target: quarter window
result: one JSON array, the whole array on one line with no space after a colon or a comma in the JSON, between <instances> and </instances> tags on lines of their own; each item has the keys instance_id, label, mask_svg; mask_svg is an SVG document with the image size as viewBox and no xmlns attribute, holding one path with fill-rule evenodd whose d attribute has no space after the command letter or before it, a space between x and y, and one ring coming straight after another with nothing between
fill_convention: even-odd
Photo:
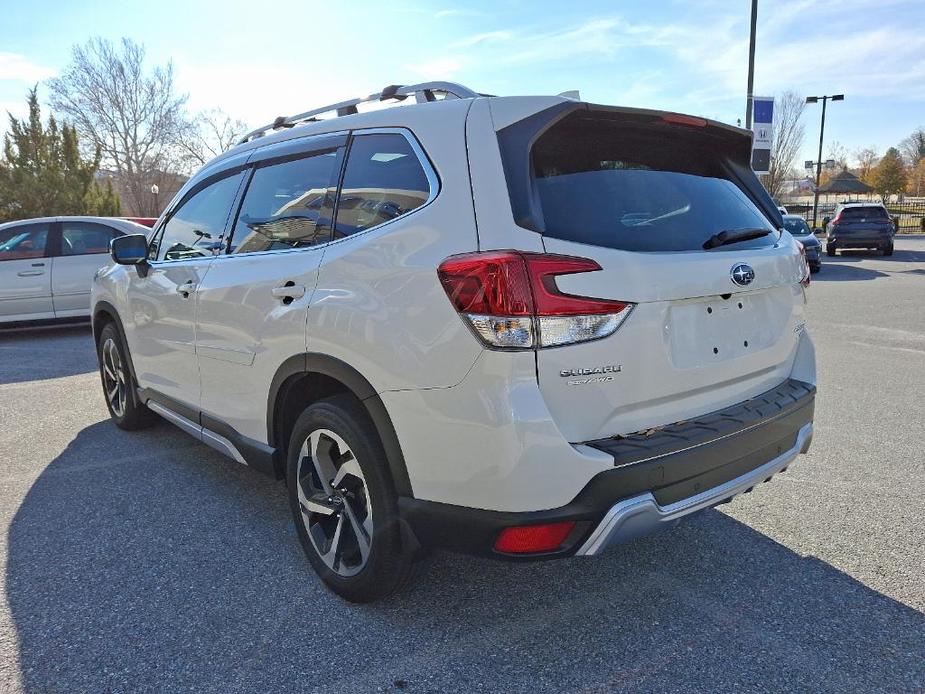
<instances>
[{"instance_id":1,"label":"quarter window","mask_svg":"<svg viewBox=\"0 0 925 694\"><path fill-rule=\"evenodd\" d=\"M389 221L408 213L424 204L430 195L429 182L420 161L406 138L398 133L373 133L354 137L350 149L339 199L335 227L335 238L344 237Z\"/></svg>"},{"instance_id":2,"label":"quarter window","mask_svg":"<svg viewBox=\"0 0 925 694\"><path fill-rule=\"evenodd\" d=\"M331 213L339 159L336 151L328 151L311 156L259 167L254 172L243 201L234 230L231 252L236 254L306 247L326 242L330 239Z\"/></svg>"},{"instance_id":3,"label":"quarter window","mask_svg":"<svg viewBox=\"0 0 925 694\"><path fill-rule=\"evenodd\" d=\"M88 222L65 221L61 223L61 255L65 256L108 253L109 243L117 234L116 230L101 224Z\"/></svg>"},{"instance_id":4,"label":"quarter window","mask_svg":"<svg viewBox=\"0 0 925 694\"><path fill-rule=\"evenodd\" d=\"M4 231L0 244L0 261L39 258L44 257L49 233L49 224L33 224Z\"/></svg>"},{"instance_id":5,"label":"quarter window","mask_svg":"<svg viewBox=\"0 0 925 694\"><path fill-rule=\"evenodd\" d=\"M223 234L243 173L239 172L210 184L189 197L170 218L164 227L157 257L161 260L170 261L212 256L223 248Z\"/></svg>"}]
</instances>

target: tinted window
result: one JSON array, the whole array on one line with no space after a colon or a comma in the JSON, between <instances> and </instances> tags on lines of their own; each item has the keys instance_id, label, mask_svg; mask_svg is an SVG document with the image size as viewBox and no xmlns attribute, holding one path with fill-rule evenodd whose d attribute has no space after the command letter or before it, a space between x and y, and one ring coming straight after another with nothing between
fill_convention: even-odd
<instances>
[{"instance_id":1,"label":"tinted window","mask_svg":"<svg viewBox=\"0 0 925 694\"><path fill-rule=\"evenodd\" d=\"M185 201L179 209L171 217L164 227L159 246L158 258L162 260L177 260L211 256L222 248L224 229L243 174L239 173L215 182L198 191Z\"/></svg>"},{"instance_id":2,"label":"tinted window","mask_svg":"<svg viewBox=\"0 0 925 694\"><path fill-rule=\"evenodd\" d=\"M723 156L705 138L691 135L680 129L669 130L623 127L617 122L566 118L542 135L532 149L534 187L543 214L546 235L564 240L631 251L676 251L701 250L706 239L725 230L760 229L771 232L767 237L727 246L738 250L771 245L778 239L773 226L728 175Z\"/></svg>"},{"instance_id":3,"label":"tinted window","mask_svg":"<svg viewBox=\"0 0 925 694\"><path fill-rule=\"evenodd\" d=\"M50 226L49 224L32 224L12 229L8 229L4 231L5 240L0 245L0 261L36 258L44 257Z\"/></svg>"},{"instance_id":4,"label":"tinted window","mask_svg":"<svg viewBox=\"0 0 925 694\"><path fill-rule=\"evenodd\" d=\"M395 133L379 133L356 136L351 144L338 205L335 236L342 237L386 222L408 213L426 202L430 194L430 186L422 166L410 144L402 135Z\"/></svg>"},{"instance_id":5,"label":"tinted window","mask_svg":"<svg viewBox=\"0 0 925 694\"><path fill-rule=\"evenodd\" d=\"M808 225L805 220L792 218L784 217L784 228L794 236L800 236L807 235L812 233Z\"/></svg>"},{"instance_id":6,"label":"tinted window","mask_svg":"<svg viewBox=\"0 0 925 694\"><path fill-rule=\"evenodd\" d=\"M841 213L841 218L847 220L857 220L861 219L880 220L888 220L888 216L886 210L882 207L874 206L868 207L848 207L843 209Z\"/></svg>"},{"instance_id":7,"label":"tinted window","mask_svg":"<svg viewBox=\"0 0 925 694\"><path fill-rule=\"evenodd\" d=\"M311 246L328 241L330 234L330 217L333 200L333 191L336 181L338 157L334 150L312 156L256 168L250 182L235 226L232 243L232 253L244 253Z\"/></svg>"},{"instance_id":8,"label":"tinted window","mask_svg":"<svg viewBox=\"0 0 925 694\"><path fill-rule=\"evenodd\" d=\"M96 223L72 221L61 221L61 256L109 253L109 241L119 234L110 227Z\"/></svg>"}]
</instances>

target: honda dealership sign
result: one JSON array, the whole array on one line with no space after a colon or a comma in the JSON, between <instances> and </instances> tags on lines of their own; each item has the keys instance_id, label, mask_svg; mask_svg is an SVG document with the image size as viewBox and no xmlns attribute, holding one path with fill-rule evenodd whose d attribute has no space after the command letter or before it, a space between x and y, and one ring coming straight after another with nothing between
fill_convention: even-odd
<instances>
[{"instance_id":1,"label":"honda dealership sign","mask_svg":"<svg viewBox=\"0 0 925 694\"><path fill-rule=\"evenodd\" d=\"M772 141L773 137L774 97L753 97L753 134L752 167L755 173L764 174L768 173L770 169Z\"/></svg>"}]
</instances>

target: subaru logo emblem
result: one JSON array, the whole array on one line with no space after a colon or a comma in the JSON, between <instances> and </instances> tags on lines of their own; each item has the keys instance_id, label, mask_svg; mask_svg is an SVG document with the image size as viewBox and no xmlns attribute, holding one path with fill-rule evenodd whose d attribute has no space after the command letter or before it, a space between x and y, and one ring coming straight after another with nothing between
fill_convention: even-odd
<instances>
[{"instance_id":1,"label":"subaru logo emblem","mask_svg":"<svg viewBox=\"0 0 925 694\"><path fill-rule=\"evenodd\" d=\"M747 264L740 263L733 266L730 272L731 279L736 285L743 286L749 285L755 278L755 273L752 267Z\"/></svg>"}]
</instances>

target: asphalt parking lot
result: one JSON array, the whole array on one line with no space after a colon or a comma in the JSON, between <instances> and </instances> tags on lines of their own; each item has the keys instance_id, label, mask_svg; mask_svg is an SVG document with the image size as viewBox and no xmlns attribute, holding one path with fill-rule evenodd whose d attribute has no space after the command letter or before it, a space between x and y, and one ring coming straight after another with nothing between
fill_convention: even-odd
<instances>
[{"instance_id":1,"label":"asphalt parking lot","mask_svg":"<svg viewBox=\"0 0 925 694\"><path fill-rule=\"evenodd\" d=\"M925 258L925 238L898 238L892 258L858 254L828 259L810 287L809 320L818 350L819 386L814 447L786 473L718 510L709 510L668 532L589 559L514 565L441 554L428 558L411 589L379 605L351 606L328 594L311 572L296 538L282 487L208 449L166 423L141 433L124 433L109 422L102 399L91 337L87 326L0 334L0 521L3 525L0 618L0 688L4 691L411 691L925 691Z\"/></svg>"}]
</instances>

